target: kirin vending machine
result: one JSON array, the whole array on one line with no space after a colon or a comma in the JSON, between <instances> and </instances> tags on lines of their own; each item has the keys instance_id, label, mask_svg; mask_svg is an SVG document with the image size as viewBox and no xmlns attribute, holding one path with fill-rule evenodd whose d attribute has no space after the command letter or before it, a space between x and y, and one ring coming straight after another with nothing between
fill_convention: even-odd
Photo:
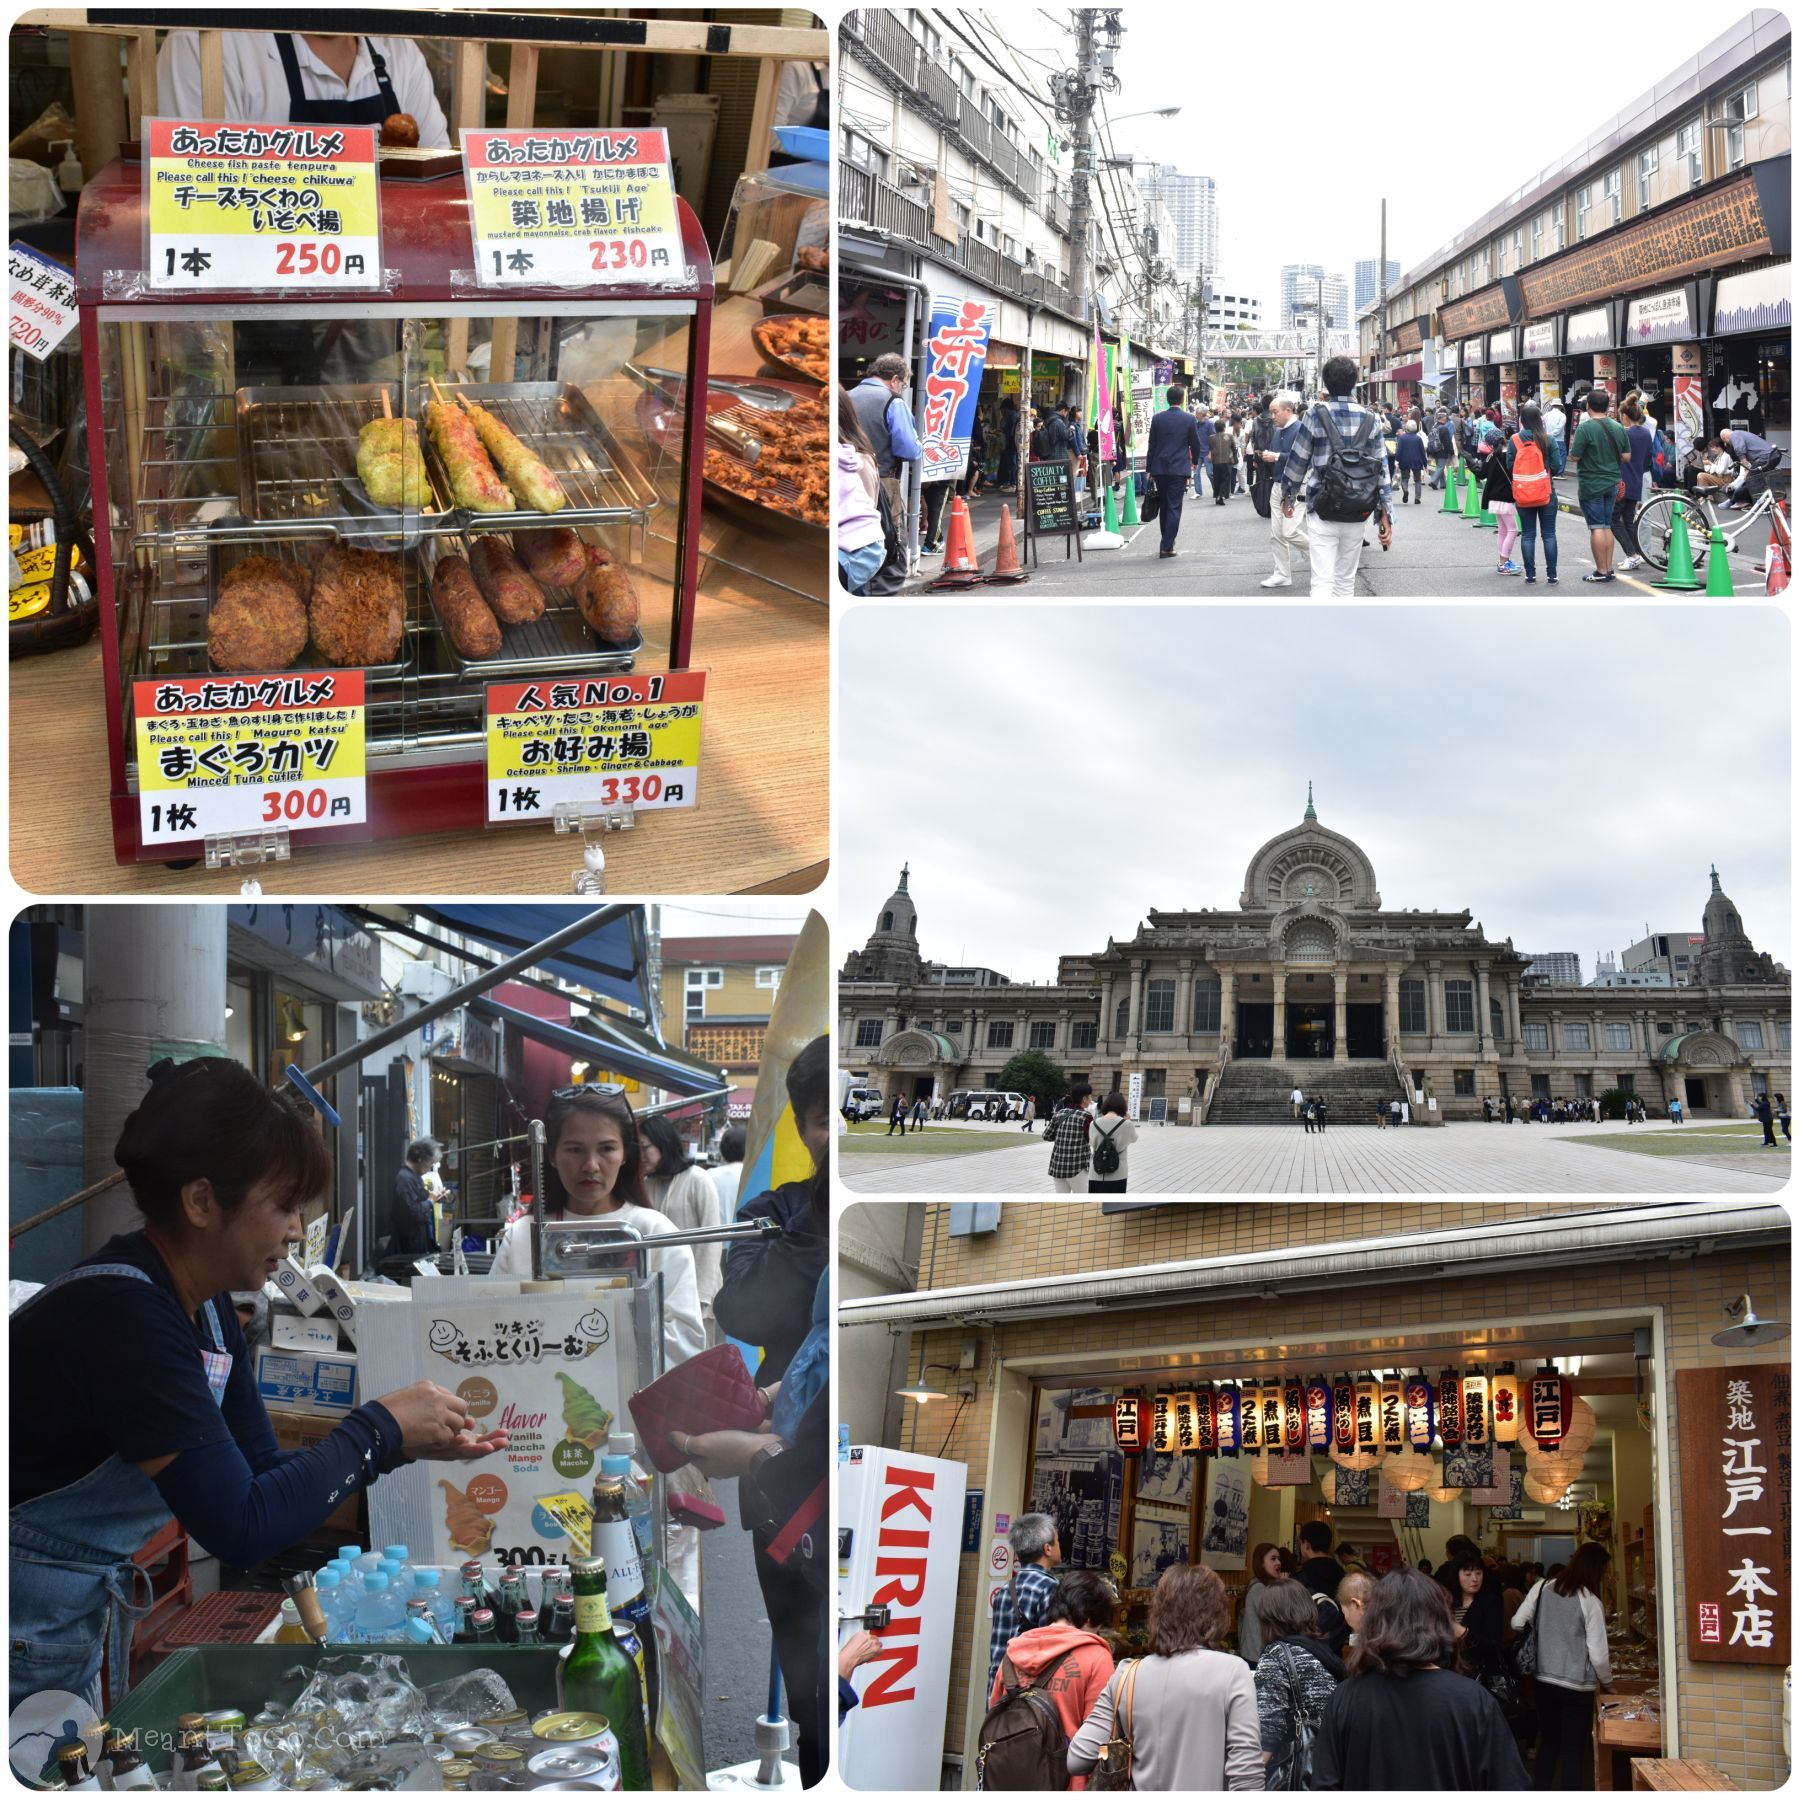
<instances>
[{"instance_id":1,"label":"kirin vending machine","mask_svg":"<svg viewBox=\"0 0 1800 1800\"><path fill-rule=\"evenodd\" d=\"M852 1446L838 1469L838 1595L839 1641L865 1623L883 1643L883 1652L850 1677L862 1700L846 1717L839 1735L839 1771L850 1788L869 1790L936 1791L940 1785L966 1482L965 1464L873 1446Z\"/></svg>"}]
</instances>

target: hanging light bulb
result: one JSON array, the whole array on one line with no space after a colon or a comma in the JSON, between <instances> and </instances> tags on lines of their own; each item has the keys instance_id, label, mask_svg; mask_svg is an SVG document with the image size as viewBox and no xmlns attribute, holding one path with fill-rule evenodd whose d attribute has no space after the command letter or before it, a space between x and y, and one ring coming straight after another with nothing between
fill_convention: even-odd
<instances>
[{"instance_id":1,"label":"hanging light bulb","mask_svg":"<svg viewBox=\"0 0 1800 1800\"><path fill-rule=\"evenodd\" d=\"M1429 1499L1436 1504L1449 1504L1465 1492L1464 1488L1456 1487L1440 1486L1427 1489Z\"/></svg>"}]
</instances>

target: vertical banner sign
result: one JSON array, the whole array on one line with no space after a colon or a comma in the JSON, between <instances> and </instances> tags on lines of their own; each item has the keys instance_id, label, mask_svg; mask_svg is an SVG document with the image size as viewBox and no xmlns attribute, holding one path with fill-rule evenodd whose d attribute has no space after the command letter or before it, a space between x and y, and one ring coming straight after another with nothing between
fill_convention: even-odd
<instances>
[{"instance_id":1,"label":"vertical banner sign","mask_svg":"<svg viewBox=\"0 0 1800 1800\"><path fill-rule=\"evenodd\" d=\"M1217 1447L1216 1415L1215 1411L1216 1395L1209 1385L1198 1390L1195 1396L1196 1406L1196 1440L1198 1452L1211 1455Z\"/></svg>"},{"instance_id":2,"label":"vertical banner sign","mask_svg":"<svg viewBox=\"0 0 1800 1800\"><path fill-rule=\"evenodd\" d=\"M1503 1444L1515 1442L1518 1437L1521 1423L1520 1386L1517 1375L1509 1370L1496 1374L1492 1381L1493 1428L1495 1440Z\"/></svg>"},{"instance_id":3,"label":"vertical banner sign","mask_svg":"<svg viewBox=\"0 0 1800 1800\"><path fill-rule=\"evenodd\" d=\"M1382 1382L1380 1390L1380 1436L1383 1449L1389 1451L1400 1451L1406 1446L1404 1392L1402 1382L1396 1379Z\"/></svg>"},{"instance_id":4,"label":"vertical banner sign","mask_svg":"<svg viewBox=\"0 0 1800 1800\"><path fill-rule=\"evenodd\" d=\"M1556 1374L1541 1374L1532 1378L1530 1385L1530 1432L1541 1450L1555 1449L1561 1442L1568 1425L1572 1408L1572 1391L1566 1379Z\"/></svg>"},{"instance_id":5,"label":"vertical banner sign","mask_svg":"<svg viewBox=\"0 0 1800 1800\"><path fill-rule=\"evenodd\" d=\"M1129 465L1132 456L1131 343L1129 333L1123 333L1116 354L1114 390L1117 427L1117 454L1121 465Z\"/></svg>"},{"instance_id":6,"label":"vertical banner sign","mask_svg":"<svg viewBox=\"0 0 1800 1800\"><path fill-rule=\"evenodd\" d=\"M1437 1428L1446 1449L1460 1446L1463 1440L1462 1425L1462 1392L1460 1372L1450 1369L1441 1375L1438 1386Z\"/></svg>"},{"instance_id":7,"label":"vertical banner sign","mask_svg":"<svg viewBox=\"0 0 1800 1800\"><path fill-rule=\"evenodd\" d=\"M9 247L10 307L10 343L42 363L79 322L73 270L16 240Z\"/></svg>"},{"instance_id":8,"label":"vertical banner sign","mask_svg":"<svg viewBox=\"0 0 1800 1800\"><path fill-rule=\"evenodd\" d=\"M1432 1383L1420 1376L1409 1379L1406 1384L1405 1399L1407 1422L1407 1443L1416 1450L1429 1450L1434 1434Z\"/></svg>"},{"instance_id":9,"label":"vertical banner sign","mask_svg":"<svg viewBox=\"0 0 1800 1800\"><path fill-rule=\"evenodd\" d=\"M1315 1377L1307 1384L1305 1394L1305 1443L1309 1448L1325 1450L1331 1447L1333 1418L1331 1389L1323 1377Z\"/></svg>"},{"instance_id":10,"label":"vertical banner sign","mask_svg":"<svg viewBox=\"0 0 1800 1800\"><path fill-rule=\"evenodd\" d=\"M1306 1387L1299 1379L1293 1379L1285 1384L1283 1396L1284 1420L1284 1446L1290 1453L1306 1449L1308 1441L1308 1412Z\"/></svg>"},{"instance_id":11,"label":"vertical banner sign","mask_svg":"<svg viewBox=\"0 0 1800 1800\"><path fill-rule=\"evenodd\" d=\"M1134 1122L1139 1120L1141 1115L1144 1081L1143 1070L1131 1071L1127 1079L1127 1118Z\"/></svg>"},{"instance_id":12,"label":"vertical banner sign","mask_svg":"<svg viewBox=\"0 0 1800 1800\"><path fill-rule=\"evenodd\" d=\"M1356 1387L1355 1410L1355 1448L1358 1453L1373 1453L1380 1449L1380 1432L1378 1411L1379 1393L1378 1385L1371 1380L1358 1383Z\"/></svg>"},{"instance_id":13,"label":"vertical banner sign","mask_svg":"<svg viewBox=\"0 0 1800 1800\"><path fill-rule=\"evenodd\" d=\"M1465 1375L1462 1386L1464 1443L1473 1446L1484 1446L1490 1442L1488 1410L1488 1378L1478 1370Z\"/></svg>"},{"instance_id":14,"label":"vertical banner sign","mask_svg":"<svg viewBox=\"0 0 1800 1800\"><path fill-rule=\"evenodd\" d=\"M1179 1391L1175 1396L1175 1449L1179 1454L1193 1454L1198 1446L1195 1394L1191 1391Z\"/></svg>"},{"instance_id":15,"label":"vertical banner sign","mask_svg":"<svg viewBox=\"0 0 1800 1800\"><path fill-rule=\"evenodd\" d=\"M1224 1386L1216 1390L1215 1399L1216 1442L1218 1451L1224 1455L1235 1456L1239 1449L1240 1392L1236 1387Z\"/></svg>"},{"instance_id":16,"label":"vertical banner sign","mask_svg":"<svg viewBox=\"0 0 1800 1800\"><path fill-rule=\"evenodd\" d=\"M1246 1453L1260 1452L1263 1448L1261 1393L1260 1386L1247 1386L1240 1390L1241 1401L1239 1426L1241 1446Z\"/></svg>"},{"instance_id":17,"label":"vertical banner sign","mask_svg":"<svg viewBox=\"0 0 1800 1800\"><path fill-rule=\"evenodd\" d=\"M965 470L989 337L998 310L993 303L934 296L924 355L923 427L920 433L922 480L959 480Z\"/></svg>"},{"instance_id":18,"label":"vertical banner sign","mask_svg":"<svg viewBox=\"0 0 1800 1800\"><path fill-rule=\"evenodd\" d=\"M1682 1476L1685 1631L1688 1660L1786 1666L1790 1660L1791 1566L1791 1373L1785 1362L1678 1371L1675 1380Z\"/></svg>"},{"instance_id":19,"label":"vertical banner sign","mask_svg":"<svg viewBox=\"0 0 1800 1800\"><path fill-rule=\"evenodd\" d=\"M641 811L695 806L706 672L688 669L655 675L618 675L489 684L486 690L488 822L552 818L559 804L585 804Z\"/></svg>"},{"instance_id":20,"label":"vertical banner sign","mask_svg":"<svg viewBox=\"0 0 1800 1800\"><path fill-rule=\"evenodd\" d=\"M682 243L666 132L660 129L592 130L541 128L463 131L461 140L478 282L487 287L557 285L649 285L685 278L688 266Z\"/></svg>"},{"instance_id":21,"label":"vertical banner sign","mask_svg":"<svg viewBox=\"0 0 1800 1800\"><path fill-rule=\"evenodd\" d=\"M1355 1448L1354 1386L1347 1378L1339 1377L1332 1383L1332 1443L1338 1451L1348 1452Z\"/></svg>"},{"instance_id":22,"label":"vertical banner sign","mask_svg":"<svg viewBox=\"0 0 1800 1800\"><path fill-rule=\"evenodd\" d=\"M284 828L291 832L366 822L364 679L363 671L301 671L266 675L175 677L133 683L141 839L146 844L184 843L224 833Z\"/></svg>"},{"instance_id":23,"label":"vertical banner sign","mask_svg":"<svg viewBox=\"0 0 1800 1800\"><path fill-rule=\"evenodd\" d=\"M284 293L322 289L363 290L382 286L375 127L358 125L314 125L279 122L200 122L153 117L143 123L149 285L156 291L280 290Z\"/></svg>"},{"instance_id":24,"label":"vertical banner sign","mask_svg":"<svg viewBox=\"0 0 1800 1800\"><path fill-rule=\"evenodd\" d=\"M1703 370L1699 344L1678 344L1673 347L1673 439L1678 465L1683 464L1696 445L1707 436Z\"/></svg>"},{"instance_id":25,"label":"vertical banner sign","mask_svg":"<svg viewBox=\"0 0 1800 1800\"><path fill-rule=\"evenodd\" d=\"M1263 1447L1266 1452L1279 1453L1283 1447L1283 1393L1279 1386L1271 1385L1264 1388L1262 1394L1262 1431Z\"/></svg>"},{"instance_id":26,"label":"vertical banner sign","mask_svg":"<svg viewBox=\"0 0 1800 1800\"><path fill-rule=\"evenodd\" d=\"M1099 462L1110 462L1114 460L1115 451L1107 350L1101 339L1098 318L1095 319L1090 364L1091 424L1096 432L1095 447Z\"/></svg>"},{"instance_id":27,"label":"vertical banner sign","mask_svg":"<svg viewBox=\"0 0 1800 1800\"><path fill-rule=\"evenodd\" d=\"M1123 1453L1139 1453L1143 1448L1143 1394L1137 1390L1129 1390L1116 1396L1114 1403L1114 1427L1116 1444Z\"/></svg>"},{"instance_id":28,"label":"vertical banner sign","mask_svg":"<svg viewBox=\"0 0 1800 1800\"><path fill-rule=\"evenodd\" d=\"M1172 1398L1168 1393L1158 1392L1154 1397L1152 1411L1152 1449L1158 1453L1168 1453L1173 1449L1174 1429Z\"/></svg>"}]
</instances>

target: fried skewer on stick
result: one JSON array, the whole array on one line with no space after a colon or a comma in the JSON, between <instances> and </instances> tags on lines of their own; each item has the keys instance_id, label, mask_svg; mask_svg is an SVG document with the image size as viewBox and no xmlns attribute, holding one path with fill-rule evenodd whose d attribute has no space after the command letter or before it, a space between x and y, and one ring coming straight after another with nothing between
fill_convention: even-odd
<instances>
[{"instance_id":1,"label":"fried skewer on stick","mask_svg":"<svg viewBox=\"0 0 1800 1800\"><path fill-rule=\"evenodd\" d=\"M547 513L560 511L567 501L554 474L503 422L478 404L459 394L460 400L480 440L519 501L531 510Z\"/></svg>"}]
</instances>

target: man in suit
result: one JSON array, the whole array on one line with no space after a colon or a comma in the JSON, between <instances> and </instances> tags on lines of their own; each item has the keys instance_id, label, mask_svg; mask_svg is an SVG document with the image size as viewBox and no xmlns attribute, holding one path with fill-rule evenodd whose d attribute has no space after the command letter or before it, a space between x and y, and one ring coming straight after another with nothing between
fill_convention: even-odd
<instances>
[{"instance_id":1,"label":"man in suit","mask_svg":"<svg viewBox=\"0 0 1800 1800\"><path fill-rule=\"evenodd\" d=\"M1145 469L1147 475L1155 479L1161 499L1161 558L1176 556L1175 544L1188 485L1206 453L1198 423L1185 409L1186 390L1178 386L1168 389L1168 408L1153 418L1149 429Z\"/></svg>"}]
</instances>

